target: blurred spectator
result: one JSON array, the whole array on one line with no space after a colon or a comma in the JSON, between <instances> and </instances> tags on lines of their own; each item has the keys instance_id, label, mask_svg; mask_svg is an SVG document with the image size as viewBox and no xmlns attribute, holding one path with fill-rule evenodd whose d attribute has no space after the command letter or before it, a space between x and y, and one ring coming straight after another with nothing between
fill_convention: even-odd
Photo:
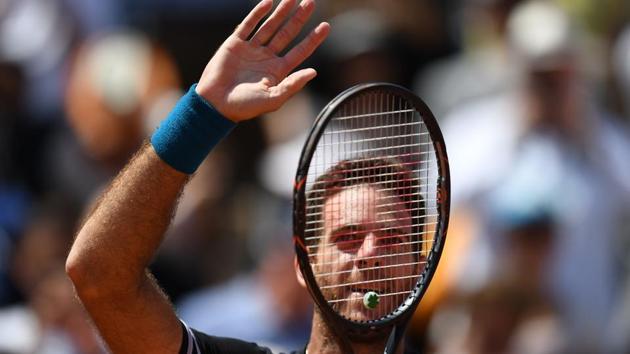
<instances>
[{"instance_id":1,"label":"blurred spectator","mask_svg":"<svg viewBox=\"0 0 630 354\"><path fill-rule=\"evenodd\" d=\"M177 69L169 55L161 48L140 32L119 29L115 31L96 35L88 39L79 46L70 65L64 103L68 120L74 136L64 129L58 129L50 139L49 148L44 154L50 175L47 181L49 189L56 190L79 204L86 203L97 189L105 185L116 170L125 164L134 150L157 125L157 121L166 115L180 94L180 84Z\"/></svg>"},{"instance_id":2,"label":"blurred spectator","mask_svg":"<svg viewBox=\"0 0 630 354\"><path fill-rule=\"evenodd\" d=\"M435 58L451 51L454 45L447 32L447 21L439 21L445 18L449 1L416 0L384 1L379 0L367 1L344 0L324 2L322 8L322 14L331 24L331 31L318 56L321 63L317 67L323 82L315 84L326 98L332 98L340 92L359 83L378 81L385 81L409 87L415 72L421 67Z\"/></svg>"},{"instance_id":3,"label":"blurred spectator","mask_svg":"<svg viewBox=\"0 0 630 354\"><path fill-rule=\"evenodd\" d=\"M11 279L21 294L23 301L10 307L0 308L0 353L82 353L86 354L103 352L84 314L83 308L74 296L72 285L65 275L64 266L67 250L71 242L77 216L71 209L52 201L37 208L31 217L24 233L20 238L10 260Z\"/></svg>"},{"instance_id":4,"label":"blurred spectator","mask_svg":"<svg viewBox=\"0 0 630 354\"><path fill-rule=\"evenodd\" d=\"M67 18L67 9L60 0L9 0L4 2L4 16L0 16L0 60L16 63L21 67L24 73L26 83L23 94L19 101L22 109L27 112L31 119L42 121L58 120L62 98L62 69L67 52L71 45L75 32L74 23L71 18Z\"/></svg>"},{"instance_id":5,"label":"blurred spectator","mask_svg":"<svg viewBox=\"0 0 630 354\"><path fill-rule=\"evenodd\" d=\"M453 36L449 32L453 24L450 17L457 12L458 2L449 0L398 0L394 1L380 0L336 0L322 2L321 13L324 18L333 18L356 12L367 11L377 13L393 35L394 46L402 46L397 49L404 51L405 55L397 57L399 65L406 67L410 66L414 68L422 65L438 56L443 55L453 50ZM366 29L373 26L371 22L363 22L362 27ZM342 32L341 28L331 30ZM352 45L350 40L347 45Z\"/></svg>"},{"instance_id":6,"label":"blurred spectator","mask_svg":"<svg viewBox=\"0 0 630 354\"><path fill-rule=\"evenodd\" d=\"M73 13L73 20L76 24L77 31L82 39L88 37L101 33L107 32L125 25L129 25L133 20L126 8L126 0L111 0L107 1L89 0L60 0Z\"/></svg>"},{"instance_id":7,"label":"blurred spectator","mask_svg":"<svg viewBox=\"0 0 630 354\"><path fill-rule=\"evenodd\" d=\"M0 310L0 353L30 353L53 354L62 353L75 354L92 354L105 353L104 347L100 343L87 318L81 305L75 297L72 286L61 265L57 266L45 273L30 294L28 306L23 305L5 308Z\"/></svg>"},{"instance_id":8,"label":"blurred spectator","mask_svg":"<svg viewBox=\"0 0 630 354\"><path fill-rule=\"evenodd\" d=\"M438 353L560 353L565 351L568 345L556 303L551 293L549 268L553 263L552 257L556 248L556 229L559 215L553 202L553 195L545 193L528 194L528 189L537 189L536 182L517 172L500 182L497 188L491 192L487 202L483 207L488 220L487 230L498 252L488 281L470 292L456 293L437 310L429 329L430 346Z\"/></svg>"},{"instance_id":9,"label":"blurred spectator","mask_svg":"<svg viewBox=\"0 0 630 354\"><path fill-rule=\"evenodd\" d=\"M19 66L13 63L5 62L0 60L0 162L0 180L5 181L12 179L16 179L16 167L15 148L16 144L14 136L16 132L18 124L22 118L20 110L19 99L24 88L23 74Z\"/></svg>"},{"instance_id":10,"label":"blurred spectator","mask_svg":"<svg viewBox=\"0 0 630 354\"><path fill-rule=\"evenodd\" d=\"M452 168L453 203L455 208L473 209L482 224L468 256L469 262L465 268L459 286L471 290L478 289L495 277L492 271L500 267L498 257L504 250L503 245L489 234L488 217L479 207L496 191L500 182L513 175L522 181L519 203L527 204L527 200L542 195L547 195L555 212L558 225L548 273L551 277L549 288L559 308L572 350L601 351L603 330L610 318L619 275L613 256L621 225L630 201L630 163L624 157L630 149L627 129L614 120L588 95L581 78L578 32L566 14L549 2L529 1L516 8L508 22L508 36L513 63L522 67L522 76L515 90L486 97L460 106L444 120L444 130Z\"/></svg>"},{"instance_id":11,"label":"blurred spectator","mask_svg":"<svg viewBox=\"0 0 630 354\"><path fill-rule=\"evenodd\" d=\"M619 260L619 266L622 270L622 285L620 288L619 294L616 298L615 309L612 320L607 329L606 342L607 348L610 352L619 353L630 350L630 337L627 335L630 331L630 261L628 255L630 255L630 218L626 217L625 229L619 240L617 251L617 257ZM615 45L613 53L613 73L614 73L620 88L620 95L626 119L630 119L630 26L627 26L621 33Z\"/></svg>"},{"instance_id":12,"label":"blurred spectator","mask_svg":"<svg viewBox=\"0 0 630 354\"><path fill-rule=\"evenodd\" d=\"M617 83L619 84L622 110L625 114L625 119L630 120L630 26L627 26L620 34L613 48L612 63L612 71Z\"/></svg>"},{"instance_id":13,"label":"blurred spectator","mask_svg":"<svg viewBox=\"0 0 630 354\"><path fill-rule=\"evenodd\" d=\"M72 43L75 33L72 17L65 16L67 8L59 1L28 0L24 1L7 0L2 2L0 10L0 82L2 82L2 97L0 101L1 134L0 153L2 175L0 181L9 178L12 184L1 187L14 196L24 194L31 198L38 198L45 194L46 179L41 172L43 162L42 154L48 147L48 135L62 119L63 70L67 53ZM15 203L17 215L24 198L8 198Z\"/></svg>"},{"instance_id":14,"label":"blurred spectator","mask_svg":"<svg viewBox=\"0 0 630 354\"><path fill-rule=\"evenodd\" d=\"M23 118L18 101L23 88L23 79L21 70L17 65L0 61L0 306L17 300L17 296L8 278L9 260L18 237L21 233L27 218L31 197L26 178L27 172L17 155L20 151L19 140L24 128Z\"/></svg>"},{"instance_id":15,"label":"blurred spectator","mask_svg":"<svg viewBox=\"0 0 630 354\"><path fill-rule=\"evenodd\" d=\"M17 287L26 298L33 293L35 288L46 275L63 264L68 248L71 243L75 225L77 213L61 202L51 201L36 208L30 216L28 223L16 246L11 259L11 276Z\"/></svg>"},{"instance_id":16,"label":"blurred spectator","mask_svg":"<svg viewBox=\"0 0 630 354\"><path fill-rule=\"evenodd\" d=\"M630 19L630 4L624 0L583 1L578 2L570 0L557 0L556 2L565 9L574 19L591 32L602 37L607 37L619 30L621 26Z\"/></svg>"},{"instance_id":17,"label":"blurred spectator","mask_svg":"<svg viewBox=\"0 0 630 354\"><path fill-rule=\"evenodd\" d=\"M297 94L280 109L275 112L268 113L262 122L265 139L268 145L260 160L258 167L258 174L261 184L269 191L287 200L291 200L293 193L293 183L295 176L295 169L298 163L302 146L307 137L308 130L317 115L316 107L316 97L307 89Z\"/></svg>"},{"instance_id":18,"label":"blurred spectator","mask_svg":"<svg viewBox=\"0 0 630 354\"><path fill-rule=\"evenodd\" d=\"M142 0L140 1L126 2L130 13L134 14L137 20L133 22L156 38L173 55L185 86L192 84L198 79L206 64L206 58L217 49L224 39L234 30L234 26L249 10L254 2L250 0L215 0L211 1L195 0Z\"/></svg>"},{"instance_id":19,"label":"blurred spectator","mask_svg":"<svg viewBox=\"0 0 630 354\"><path fill-rule=\"evenodd\" d=\"M242 274L224 284L198 291L183 299L177 306L180 317L190 326L213 335L232 337L260 343L271 348L276 352L284 352L301 347L308 341L311 327L312 303L306 291L297 282L293 265L293 253L287 243L277 245L267 252L255 271L250 274ZM227 307L233 309L228 313L222 310Z\"/></svg>"},{"instance_id":20,"label":"blurred spectator","mask_svg":"<svg viewBox=\"0 0 630 354\"><path fill-rule=\"evenodd\" d=\"M251 267L251 258L247 248L247 233L236 223L241 220L235 216L250 217L250 212L243 206L251 202L244 199L242 193L231 193L229 181L232 177L230 164L224 164L227 158L224 149L218 148L200 168L184 191L179 207L172 225L156 259L151 266L152 271L172 300L176 302L188 293L204 286L216 286L228 281L242 270Z\"/></svg>"},{"instance_id":21,"label":"blurred spectator","mask_svg":"<svg viewBox=\"0 0 630 354\"><path fill-rule=\"evenodd\" d=\"M363 82L378 81L388 81L398 83L405 81L403 74L404 66L398 64L398 58L395 51L392 30L383 14L371 9L354 9L350 11L341 13L330 19L331 31L328 40L322 44L321 54L328 62L321 70L328 80L331 86L327 87L327 93L332 96L350 87ZM365 27L364 23L371 23Z\"/></svg>"},{"instance_id":22,"label":"blurred spectator","mask_svg":"<svg viewBox=\"0 0 630 354\"><path fill-rule=\"evenodd\" d=\"M495 94L513 87L516 79L516 66L511 62L511 58L508 54L506 33L507 29L507 21L511 10L522 0L492 0L488 1L472 0L463 2L461 18L463 28L460 40L462 48L460 52L426 67L414 79L415 89L431 108L434 114L440 119L453 108L466 102L484 95ZM478 84L483 81L483 85Z\"/></svg>"},{"instance_id":23,"label":"blurred spectator","mask_svg":"<svg viewBox=\"0 0 630 354\"><path fill-rule=\"evenodd\" d=\"M160 119L168 112L168 108L180 94L177 70L170 56L162 49L139 32L120 30L89 39L79 48L71 67L65 102L71 125L82 146L91 158L108 167L117 168L124 164L143 138L153 131Z\"/></svg>"},{"instance_id":24,"label":"blurred spectator","mask_svg":"<svg viewBox=\"0 0 630 354\"><path fill-rule=\"evenodd\" d=\"M430 329L431 342L433 346L431 350L436 353L465 353L474 354L497 353L518 353L541 354L563 353L566 347L561 325L556 313L548 305L545 298L526 292L514 282L503 282L496 280L466 297L452 301L438 310Z\"/></svg>"}]
</instances>

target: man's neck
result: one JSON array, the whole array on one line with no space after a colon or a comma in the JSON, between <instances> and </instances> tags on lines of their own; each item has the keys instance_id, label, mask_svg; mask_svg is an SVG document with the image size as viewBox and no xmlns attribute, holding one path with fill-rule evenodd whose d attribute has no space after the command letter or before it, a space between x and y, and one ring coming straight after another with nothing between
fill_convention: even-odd
<instances>
[{"instance_id":1,"label":"man's neck","mask_svg":"<svg viewBox=\"0 0 630 354\"><path fill-rule=\"evenodd\" d=\"M310 340L307 349L307 354L338 354L342 353L347 354L346 347L339 336L344 334L337 335L332 327L327 324L320 311L316 309L314 312ZM346 341L352 348L353 354L383 354L387 340L387 338L383 338L382 340L366 343ZM397 351L397 354L403 354L403 344L402 342Z\"/></svg>"}]
</instances>

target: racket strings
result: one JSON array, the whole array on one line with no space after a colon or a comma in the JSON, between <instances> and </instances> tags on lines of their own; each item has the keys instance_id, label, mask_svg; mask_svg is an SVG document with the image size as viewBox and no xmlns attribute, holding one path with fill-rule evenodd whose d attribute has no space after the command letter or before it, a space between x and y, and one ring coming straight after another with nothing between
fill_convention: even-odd
<instances>
[{"instance_id":1,"label":"racket strings","mask_svg":"<svg viewBox=\"0 0 630 354\"><path fill-rule=\"evenodd\" d=\"M402 222L409 219L408 215L407 217L385 219L381 222L389 223L393 223ZM369 229L368 232L374 232L391 230L392 226L383 226L385 227L375 228ZM412 227L416 227L430 225L434 223L434 221L429 221L431 222L426 222L413 224L409 225ZM323 227L305 229L306 232L324 231L325 226L321 226ZM340 236L351 235L355 232L348 232L346 233L336 233L334 237ZM409 211L415 211L426 210L426 208L414 208L405 210ZM315 239L322 239L324 236L316 237L308 237L304 239L310 240ZM439 216L439 214L430 214L426 217L435 217ZM323 223L325 221L314 221L310 223ZM416 235L410 233L407 235ZM398 210L394 212L399 212ZM383 237L379 237L382 239Z\"/></svg>"},{"instance_id":2,"label":"racket strings","mask_svg":"<svg viewBox=\"0 0 630 354\"><path fill-rule=\"evenodd\" d=\"M376 206L377 209L388 208L388 207L397 205L404 206L408 205L410 203L403 201L399 201L391 203L384 203L380 205ZM418 211L421 210L433 210L436 208L430 207L423 207L419 208L412 208L403 210L409 211L414 210ZM306 223L308 224L315 223L315 222L319 223L323 223L325 221L321 218L318 218L317 220ZM437 202L437 199L423 199L423 201L428 202ZM315 216L321 216L321 213L311 213L306 215ZM306 208L309 209L317 209L319 206L312 205ZM321 198L315 198L311 200L321 200ZM376 191L382 191L381 189ZM386 212L381 212L382 214Z\"/></svg>"},{"instance_id":3,"label":"racket strings","mask_svg":"<svg viewBox=\"0 0 630 354\"><path fill-rule=\"evenodd\" d=\"M363 236L357 236L358 240L346 241L340 241L327 243L319 241L316 245L311 245L305 246L309 249L317 249L320 245L325 246L343 245L344 243L355 242L363 242ZM406 233L405 236L409 237L422 236L431 234L431 231L424 231L420 232L416 232ZM382 242L392 238L401 237L399 236L378 236L378 240ZM421 226L432 225L435 223L432 221L424 223L416 224L410 225L417 228ZM314 236L308 239L309 241L316 240L327 240L326 236ZM348 233L336 234L335 237L350 236L355 234L348 232ZM416 241L419 242L433 242L433 240L426 240L424 241ZM391 228L383 228L379 230L388 230Z\"/></svg>"},{"instance_id":4,"label":"racket strings","mask_svg":"<svg viewBox=\"0 0 630 354\"><path fill-rule=\"evenodd\" d=\"M415 148L425 146L425 147L434 145L430 141L429 143L403 144L395 146L385 147L371 148L367 148L359 149L352 151L355 154L364 154L370 156L375 156L389 150L394 150L404 148ZM331 166L324 162L320 162L320 166ZM322 145L328 147L338 146L330 143L330 145ZM311 166L317 166L317 163L312 163ZM316 156L316 158L321 158L321 156ZM351 150L347 149L349 151Z\"/></svg>"},{"instance_id":5,"label":"racket strings","mask_svg":"<svg viewBox=\"0 0 630 354\"><path fill-rule=\"evenodd\" d=\"M388 111L372 112L359 114L349 115L344 116L344 115L337 116L334 118L338 121L346 120L351 119L371 117L374 117L382 115L400 114L405 113L412 113L416 112L415 109L411 108L412 109L408 108L404 109Z\"/></svg>"},{"instance_id":6,"label":"racket strings","mask_svg":"<svg viewBox=\"0 0 630 354\"><path fill-rule=\"evenodd\" d=\"M426 257L432 248L436 222L439 216L436 206L436 177L437 161L430 134L422 118L411 103L399 96L375 91L357 95L338 107L320 138L310 164L306 184L307 192L305 241L310 263L319 288L327 301L336 312L350 321L363 322L380 319L396 310L412 292L418 281L426 263ZM368 292L375 292L379 301L373 308L363 304Z\"/></svg>"},{"instance_id":7,"label":"racket strings","mask_svg":"<svg viewBox=\"0 0 630 354\"><path fill-rule=\"evenodd\" d=\"M406 193L408 194L403 194L396 196L397 195L391 196L385 196L381 199L385 200L388 199L399 199L402 197L408 197L413 196L418 194L414 193ZM332 187L328 189L323 189L319 190L328 192L331 192L327 194L335 194L335 192L343 191L347 187ZM325 196L320 196L314 197L309 201L324 201L329 197ZM401 188L380 188L379 191L381 192L389 190L398 190ZM424 185L420 185L417 187L437 186L434 184L426 184ZM312 205L307 207L307 209L318 209L317 206ZM316 213L312 213L313 215ZM368 182L363 182L366 183ZM432 199L435 200L437 199Z\"/></svg>"},{"instance_id":8,"label":"racket strings","mask_svg":"<svg viewBox=\"0 0 630 354\"><path fill-rule=\"evenodd\" d=\"M418 277L414 274L411 275L407 275L395 276L385 278L365 279L357 281L345 283L321 286L320 289L324 290L329 289L345 287L360 285L360 286L379 285L391 286L391 284L386 284L389 282L396 281L394 280L409 279ZM374 270L383 270L383 267L375 267Z\"/></svg>"},{"instance_id":9,"label":"racket strings","mask_svg":"<svg viewBox=\"0 0 630 354\"><path fill-rule=\"evenodd\" d=\"M409 160L397 162L395 154L389 160L393 165L372 166L368 165L364 167L357 167L358 162L359 163L371 162L374 158L362 159L354 159L353 161L355 164L353 169L336 169L336 175L342 175L346 173L358 173L363 175L361 177L371 176L370 177L375 180L384 180L380 177L387 176L393 172L400 173L401 167L412 166L422 163L429 163L434 161L424 159L414 160ZM411 170L404 170L409 176L415 171ZM387 161L382 155L380 159ZM369 173L360 173L369 170ZM406 154L406 156L410 156L413 154ZM417 155L422 153L416 153Z\"/></svg>"},{"instance_id":10,"label":"racket strings","mask_svg":"<svg viewBox=\"0 0 630 354\"><path fill-rule=\"evenodd\" d=\"M378 212L379 215L383 215L394 214L401 212L406 212L408 213L422 211L426 211L433 210L426 207L420 207L416 208L404 208L400 210L394 210L390 211ZM317 220L310 221L305 223L305 225L323 225L324 221L320 216ZM305 231L319 231L323 230L323 226L316 228L306 228ZM388 203L389 206L396 205L403 205L405 206L409 203ZM439 216L439 214L428 214L424 217ZM380 209L385 207L378 206L379 210ZM308 215L316 215L314 214L307 214Z\"/></svg>"},{"instance_id":11,"label":"racket strings","mask_svg":"<svg viewBox=\"0 0 630 354\"><path fill-rule=\"evenodd\" d=\"M366 180L366 176L363 174L368 174L370 169L365 169L364 173L352 170L348 170L352 176L344 178L345 177L332 177L327 180L328 184L333 184L337 182L345 182L362 181L366 183L379 183L379 182L385 180L389 177L393 177L397 176L401 172L396 172L384 173L372 176L369 180ZM430 171L433 167L429 167L425 168L422 168L410 170L407 172L414 173L422 173ZM428 161L424 161L421 163L436 163L436 160L429 160ZM419 178L411 178L408 180L416 180ZM322 190L328 191L329 189L324 187ZM346 187L342 184L337 187ZM400 179L395 182L400 182ZM386 183L388 182L380 182L380 183ZM317 191L315 188L312 190Z\"/></svg>"},{"instance_id":12,"label":"racket strings","mask_svg":"<svg viewBox=\"0 0 630 354\"><path fill-rule=\"evenodd\" d=\"M379 297L383 298L395 296L401 296L408 295L409 291L403 291L399 292L391 292L384 294L380 294ZM337 304L343 302L347 302L356 301L352 299L334 299L327 302L330 304Z\"/></svg>"},{"instance_id":13,"label":"racket strings","mask_svg":"<svg viewBox=\"0 0 630 354\"><path fill-rule=\"evenodd\" d=\"M416 261L418 262L413 262L398 264L382 266L370 267L360 269L363 271L389 268L394 267L400 267L419 264L426 264L426 261ZM343 271L339 271L327 273L322 273L315 275L318 277L329 276L331 275L346 274L350 273L354 270L345 270Z\"/></svg>"},{"instance_id":14,"label":"racket strings","mask_svg":"<svg viewBox=\"0 0 630 354\"><path fill-rule=\"evenodd\" d=\"M400 242L395 245L398 247L402 247L412 245L426 244L433 241L421 240L418 241L414 241ZM359 240L355 241L351 241L339 242L332 244L324 244L324 246L329 246L346 247L354 243L359 245ZM380 245L371 247L375 250L383 250L388 251L393 246L389 245ZM311 257L326 257L327 253L314 253L308 256ZM373 259L387 257L393 257L390 255L386 255L382 256L366 257L361 257L361 259ZM356 249L347 249L348 253L352 252L358 250ZM417 254L421 254L421 252L413 251ZM312 247L316 248L316 246L306 246L308 247ZM394 256L399 255L399 253L395 253ZM360 240L361 245L364 240Z\"/></svg>"},{"instance_id":15,"label":"racket strings","mask_svg":"<svg viewBox=\"0 0 630 354\"><path fill-rule=\"evenodd\" d=\"M369 175L371 180L376 181L382 181L387 179L384 177L387 177L400 174L400 171L389 168L383 171L379 169L375 171L375 167L359 167L351 170L340 170L336 171L336 175L341 175L348 173L361 174L355 178L365 178L365 175ZM399 168L414 167L423 164L435 163L435 160L411 160L404 162L400 162L397 167ZM422 169L410 169L405 171L409 174L406 178L397 178L395 182L405 182L413 180L417 180L417 177L413 178L411 177L413 173L424 172L427 168ZM333 178L326 180L329 182L338 182L339 180ZM342 181L351 181L351 179L345 179ZM317 191L314 189L310 191ZM363 161L368 161L364 159Z\"/></svg>"},{"instance_id":16,"label":"racket strings","mask_svg":"<svg viewBox=\"0 0 630 354\"><path fill-rule=\"evenodd\" d=\"M357 140L350 140L335 142L328 144L322 144L318 146L322 148L329 146L337 146L342 145L359 143L364 144L362 143L378 142L391 139L391 137L375 137L371 138L365 138ZM421 133L417 134L407 134L397 135L396 138L398 139L411 137L415 137L424 135L428 135L430 133ZM358 129L351 129L354 131L359 131L366 128L360 128Z\"/></svg>"},{"instance_id":17,"label":"racket strings","mask_svg":"<svg viewBox=\"0 0 630 354\"><path fill-rule=\"evenodd\" d=\"M420 156L424 155L433 154L433 151L421 151L417 152L413 152L402 154L383 155L379 157L384 160L390 160L400 159L404 161L413 156ZM374 157L369 157L365 158L356 158L352 160L358 163L364 162L368 162L374 159ZM310 165L310 167L315 168L328 168L330 167L329 163L324 164L320 166L313 162ZM421 160L424 161L426 160Z\"/></svg>"},{"instance_id":18,"label":"racket strings","mask_svg":"<svg viewBox=\"0 0 630 354\"><path fill-rule=\"evenodd\" d=\"M391 125L381 125L379 126L371 126L360 128L341 130L329 131L322 133L325 135L343 134L360 132L364 132L372 130L379 130L385 128L391 128ZM413 122L410 123L402 123L396 127L399 128L410 126L414 126L418 124L419 123ZM429 134L427 133L420 133L423 134ZM339 118L335 119L339 120Z\"/></svg>"},{"instance_id":19,"label":"racket strings","mask_svg":"<svg viewBox=\"0 0 630 354\"><path fill-rule=\"evenodd\" d=\"M389 255L382 255L372 256L362 257L362 260L377 260L381 259L394 258L400 256L408 256L410 255L415 256L419 254L419 252L415 250L414 251L406 252L400 252L395 254ZM322 260L318 261L317 265L321 266L335 264L339 262L336 260L332 260L327 262L325 261L320 261ZM325 273L317 272L316 276L319 274L323 274Z\"/></svg>"}]
</instances>

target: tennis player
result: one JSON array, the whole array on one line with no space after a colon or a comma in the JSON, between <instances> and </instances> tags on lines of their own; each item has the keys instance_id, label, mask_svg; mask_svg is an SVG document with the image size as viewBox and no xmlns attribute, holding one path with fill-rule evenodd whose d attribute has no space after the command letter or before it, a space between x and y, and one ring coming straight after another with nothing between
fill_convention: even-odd
<instances>
[{"instance_id":1,"label":"tennis player","mask_svg":"<svg viewBox=\"0 0 630 354\"><path fill-rule=\"evenodd\" d=\"M279 108L317 74L311 67L293 72L323 41L329 32L328 23L320 23L300 43L289 49L285 55L280 55L300 31L314 9L314 0L302 0L296 11L292 12L296 0L283 0L258 29L258 25L273 8L272 0L260 1L221 46L209 62L200 79L180 101L152 137L118 175L101 197L79 232L68 257L66 267L77 293L110 350L116 353L270 353L269 349L239 340L214 337L195 331L179 320L169 301L146 268L160 244L171 219L183 187L209 152L237 123ZM309 343L297 353L348 353L346 342L336 335L316 311ZM387 337L383 336L369 342L351 341L353 353L382 353ZM357 186L331 198L353 198L359 193L371 199L376 190L368 186ZM373 239L364 234L365 246L356 246L356 252L373 253ZM410 227L409 219L401 218L400 224L393 227L402 230ZM337 215L353 216L336 209ZM363 219L353 223L362 226Z\"/></svg>"}]
</instances>

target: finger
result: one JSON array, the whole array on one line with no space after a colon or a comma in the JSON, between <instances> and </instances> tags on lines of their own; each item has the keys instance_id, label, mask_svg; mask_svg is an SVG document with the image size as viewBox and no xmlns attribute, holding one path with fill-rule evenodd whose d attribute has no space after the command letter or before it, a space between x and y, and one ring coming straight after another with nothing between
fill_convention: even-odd
<instances>
[{"instance_id":1,"label":"finger","mask_svg":"<svg viewBox=\"0 0 630 354\"><path fill-rule=\"evenodd\" d=\"M252 10L246 17L237 27L234 33L238 38L242 40L246 40L254 30L259 22L268 14L271 9L273 4L273 0L261 0Z\"/></svg>"},{"instance_id":2,"label":"finger","mask_svg":"<svg viewBox=\"0 0 630 354\"><path fill-rule=\"evenodd\" d=\"M324 40L330 32L330 25L325 22L321 22L314 30L309 33L310 34L284 56L288 71L292 70L300 64L313 53L313 52Z\"/></svg>"},{"instance_id":3,"label":"finger","mask_svg":"<svg viewBox=\"0 0 630 354\"><path fill-rule=\"evenodd\" d=\"M305 85L317 75L317 73L312 67L294 72L288 76L272 89L271 93L271 97L274 101L276 107L279 107L291 97L301 90Z\"/></svg>"},{"instance_id":4,"label":"finger","mask_svg":"<svg viewBox=\"0 0 630 354\"><path fill-rule=\"evenodd\" d=\"M282 27L271 40L267 47L275 53L278 53L284 49L297 35L301 30L312 14L314 12L315 4L313 0L303 0L300 4L294 15Z\"/></svg>"},{"instance_id":5,"label":"finger","mask_svg":"<svg viewBox=\"0 0 630 354\"><path fill-rule=\"evenodd\" d=\"M268 18L254 35L251 40L255 43L262 45L268 42L269 40L281 25L292 10L295 5L295 0L283 0L277 7L270 17Z\"/></svg>"}]
</instances>

